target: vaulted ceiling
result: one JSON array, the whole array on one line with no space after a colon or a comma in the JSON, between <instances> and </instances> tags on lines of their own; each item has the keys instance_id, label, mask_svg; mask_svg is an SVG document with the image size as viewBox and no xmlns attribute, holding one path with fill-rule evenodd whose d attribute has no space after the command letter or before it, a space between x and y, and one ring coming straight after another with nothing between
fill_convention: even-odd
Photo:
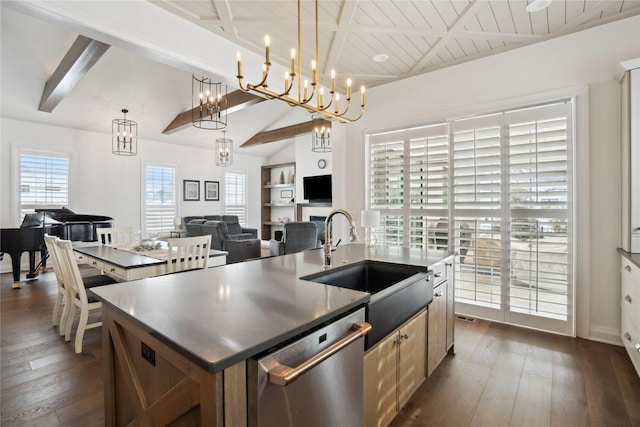
<instances>
[{"instance_id":1,"label":"vaulted ceiling","mask_svg":"<svg viewBox=\"0 0 640 427\"><path fill-rule=\"evenodd\" d=\"M112 119L117 117L122 107L130 110L128 117L138 121L140 138L182 145L210 146L219 133L184 126L169 134L162 133L180 114L191 109L191 73L197 71L175 59L166 62L154 55L145 55L143 46L133 50L106 37L102 41L94 29L84 32L84 23L58 19L55 15L35 13L21 1L3 0L1 6L1 85L2 117L106 133L110 133ZM356 86L372 87L527 45L631 16L640 14L640 0L553 0L549 8L529 14L525 9L530 0L397 0L389 1L319 0L319 58L322 83L327 85L329 69L336 68L338 91L344 91L344 80L350 76ZM207 0L162 0L148 2L169 16L178 25L193 25L235 43L240 51L264 55L264 34L271 36L272 62L288 68L290 48L297 47L297 2L293 0L271 1ZM79 35L84 35L112 45L49 113L38 110L46 85ZM288 126L309 119L309 115L274 100L255 104L229 115L228 136L241 144L260 132ZM301 6L303 74L309 75L309 62L315 54L314 23L314 1L302 0ZM268 156L282 148L282 144L270 143L246 148L246 154ZM234 85L237 81L231 72L219 78ZM387 55L387 61L375 62L374 55ZM230 62L230 58L221 56L219 61ZM230 93L238 87L229 86Z\"/></svg>"}]
</instances>

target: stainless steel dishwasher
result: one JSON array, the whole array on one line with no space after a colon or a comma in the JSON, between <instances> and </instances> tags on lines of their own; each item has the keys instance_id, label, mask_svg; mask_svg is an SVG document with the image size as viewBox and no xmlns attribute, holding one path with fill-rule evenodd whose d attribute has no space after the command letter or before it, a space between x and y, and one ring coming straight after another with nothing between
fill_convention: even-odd
<instances>
[{"instance_id":1,"label":"stainless steel dishwasher","mask_svg":"<svg viewBox=\"0 0 640 427\"><path fill-rule=\"evenodd\" d=\"M324 325L256 359L250 359L248 391L250 396L249 413L249 426L256 427L360 427L362 423L362 401L364 340L360 339L372 328L365 320L365 309L359 309L353 313Z\"/></svg>"}]
</instances>

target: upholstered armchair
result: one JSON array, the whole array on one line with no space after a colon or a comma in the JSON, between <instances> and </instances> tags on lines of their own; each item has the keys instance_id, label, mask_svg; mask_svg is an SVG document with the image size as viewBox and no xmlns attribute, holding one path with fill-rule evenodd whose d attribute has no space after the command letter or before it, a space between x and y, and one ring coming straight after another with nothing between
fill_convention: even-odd
<instances>
[{"instance_id":1,"label":"upholstered armchair","mask_svg":"<svg viewBox=\"0 0 640 427\"><path fill-rule=\"evenodd\" d=\"M283 237L281 241L274 240L270 240L270 255L274 256L294 253L309 249L318 248L321 244L318 238L317 224L311 222L289 222L284 225Z\"/></svg>"},{"instance_id":2,"label":"upholstered armchair","mask_svg":"<svg viewBox=\"0 0 640 427\"><path fill-rule=\"evenodd\" d=\"M207 220L203 218L199 217L192 217L195 219L191 219L185 224L185 228L187 231L187 237L194 237L203 235L202 226ZM193 218L191 217L184 217L187 218Z\"/></svg>"},{"instance_id":3,"label":"upholstered armchair","mask_svg":"<svg viewBox=\"0 0 640 427\"><path fill-rule=\"evenodd\" d=\"M253 239L257 238L257 229L253 228L249 228L243 227L239 224L239 220L238 216L234 215L223 215L222 219L227 225L229 233L233 239Z\"/></svg>"},{"instance_id":4,"label":"upholstered armchair","mask_svg":"<svg viewBox=\"0 0 640 427\"><path fill-rule=\"evenodd\" d=\"M211 243L211 249L227 251L228 253L226 260L228 264L239 262L251 258L257 258L261 256L261 247L259 239L236 239L231 236L226 222L222 221L207 221L201 226L203 234L209 234L212 236Z\"/></svg>"}]
</instances>

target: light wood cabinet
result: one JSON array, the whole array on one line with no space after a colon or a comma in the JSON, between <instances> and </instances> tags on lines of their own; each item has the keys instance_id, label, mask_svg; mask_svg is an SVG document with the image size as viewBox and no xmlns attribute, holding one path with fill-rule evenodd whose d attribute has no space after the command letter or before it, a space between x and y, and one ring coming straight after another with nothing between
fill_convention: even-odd
<instances>
[{"instance_id":1,"label":"light wood cabinet","mask_svg":"<svg viewBox=\"0 0 640 427\"><path fill-rule=\"evenodd\" d=\"M447 320L446 316L447 310L447 293L448 283L444 281L434 288L434 298L428 309L428 327L427 376L431 374L446 355L447 351L447 336L446 332Z\"/></svg>"},{"instance_id":2,"label":"light wood cabinet","mask_svg":"<svg viewBox=\"0 0 640 427\"><path fill-rule=\"evenodd\" d=\"M428 309L427 350L427 373L428 377L432 373L449 351L453 352L454 344L454 315L455 311L454 302L454 276L455 272L454 265L454 257L450 257L432 266L434 273L434 298Z\"/></svg>"},{"instance_id":3,"label":"light wood cabinet","mask_svg":"<svg viewBox=\"0 0 640 427\"><path fill-rule=\"evenodd\" d=\"M408 321L367 352L364 358L363 417L363 427L385 427L390 423L398 412L426 377L425 367L426 347L426 309L422 311Z\"/></svg>"},{"instance_id":4,"label":"light wood cabinet","mask_svg":"<svg viewBox=\"0 0 640 427\"><path fill-rule=\"evenodd\" d=\"M296 192L295 179L296 163L285 163L281 164L268 165L262 166L261 177L262 188L261 195L261 240L268 240L274 238L274 230L282 230L285 222L296 221L296 213L295 196Z\"/></svg>"}]
</instances>

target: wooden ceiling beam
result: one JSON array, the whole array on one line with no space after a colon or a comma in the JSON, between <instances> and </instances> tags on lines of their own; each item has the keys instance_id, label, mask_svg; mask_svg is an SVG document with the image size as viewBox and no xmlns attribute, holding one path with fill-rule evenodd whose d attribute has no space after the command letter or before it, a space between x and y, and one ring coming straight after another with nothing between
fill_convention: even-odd
<instances>
[{"instance_id":1,"label":"wooden ceiling beam","mask_svg":"<svg viewBox=\"0 0 640 427\"><path fill-rule=\"evenodd\" d=\"M38 109L37 110L50 113L71 91L82 78L110 47L110 45L79 35L60 63L55 71L46 83Z\"/></svg>"},{"instance_id":2,"label":"wooden ceiling beam","mask_svg":"<svg viewBox=\"0 0 640 427\"><path fill-rule=\"evenodd\" d=\"M240 90L236 90L227 94L227 114L230 114L248 107L249 106L266 100L265 98ZM168 126L164 129L163 134L171 134L192 125L192 113L200 107L196 107L192 109L178 114Z\"/></svg>"},{"instance_id":3,"label":"wooden ceiling beam","mask_svg":"<svg viewBox=\"0 0 640 427\"><path fill-rule=\"evenodd\" d=\"M276 129L258 133L245 142L239 147L244 148L282 140L292 138L298 135L312 132L314 124L315 123L311 120L305 122ZM331 129L331 122L326 120L320 120L327 128Z\"/></svg>"}]
</instances>

